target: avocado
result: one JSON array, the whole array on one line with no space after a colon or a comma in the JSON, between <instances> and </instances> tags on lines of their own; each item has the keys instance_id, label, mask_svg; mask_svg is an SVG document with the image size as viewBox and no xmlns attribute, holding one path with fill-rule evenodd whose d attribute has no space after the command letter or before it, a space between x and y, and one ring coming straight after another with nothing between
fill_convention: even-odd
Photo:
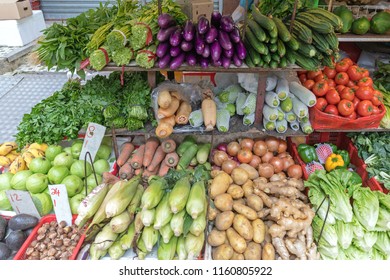
<instances>
[{"instance_id":1,"label":"avocado","mask_svg":"<svg viewBox=\"0 0 390 280\"><path fill-rule=\"evenodd\" d=\"M27 237L31 234L34 229L35 228L29 228L31 229L24 230L24 232Z\"/></svg>"},{"instance_id":2,"label":"avocado","mask_svg":"<svg viewBox=\"0 0 390 280\"><path fill-rule=\"evenodd\" d=\"M333 13L340 17L343 23L343 27L339 30L341 33L347 33L351 28L353 21L354 20L352 11L351 11L345 6L339 6L334 9Z\"/></svg>"},{"instance_id":3,"label":"avocado","mask_svg":"<svg viewBox=\"0 0 390 280\"><path fill-rule=\"evenodd\" d=\"M371 31L374 33L379 34L383 34L389 31L390 29L390 13L385 11L381 11L374 15L371 20Z\"/></svg>"},{"instance_id":4,"label":"avocado","mask_svg":"<svg viewBox=\"0 0 390 280\"><path fill-rule=\"evenodd\" d=\"M0 240L1 242L4 238L6 233L7 227L7 220L5 219L1 216L0 217Z\"/></svg>"},{"instance_id":5,"label":"avocado","mask_svg":"<svg viewBox=\"0 0 390 280\"><path fill-rule=\"evenodd\" d=\"M7 237L5 241L6 241L6 244L11 250L18 251L21 247L27 238L27 237L24 232L20 230L15 230L17 231L11 231Z\"/></svg>"},{"instance_id":6,"label":"avocado","mask_svg":"<svg viewBox=\"0 0 390 280\"><path fill-rule=\"evenodd\" d=\"M12 250L4 243L0 242L0 260L6 260L11 256Z\"/></svg>"},{"instance_id":7,"label":"avocado","mask_svg":"<svg viewBox=\"0 0 390 280\"><path fill-rule=\"evenodd\" d=\"M39 220L35 217L27 214L19 214L14 216L9 220L8 225L10 229L15 231L18 230L23 230L28 229L34 227L38 224Z\"/></svg>"}]
</instances>

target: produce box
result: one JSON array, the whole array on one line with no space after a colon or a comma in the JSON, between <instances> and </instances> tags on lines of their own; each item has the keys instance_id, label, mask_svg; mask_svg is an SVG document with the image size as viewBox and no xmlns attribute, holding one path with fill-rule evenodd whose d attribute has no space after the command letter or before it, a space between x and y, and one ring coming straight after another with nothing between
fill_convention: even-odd
<instances>
[{"instance_id":1,"label":"produce box","mask_svg":"<svg viewBox=\"0 0 390 280\"><path fill-rule=\"evenodd\" d=\"M20 19L31 15L32 11L31 6L29 0L0 0L0 20L7 19Z\"/></svg>"},{"instance_id":2,"label":"produce box","mask_svg":"<svg viewBox=\"0 0 390 280\"><path fill-rule=\"evenodd\" d=\"M43 224L53 222L51 221L56 221L56 216L53 214L52 214L42 217L40 221L26 240L21 248L17 253L14 258L14 260L25 260L26 258L26 251L30 244L36 239L38 235L38 231L42 226ZM85 234L82 234L75 248L72 253L72 254L69 258L69 260L75 260L85 238ZM74 222L77 217L77 215L73 215L72 222Z\"/></svg>"}]
</instances>

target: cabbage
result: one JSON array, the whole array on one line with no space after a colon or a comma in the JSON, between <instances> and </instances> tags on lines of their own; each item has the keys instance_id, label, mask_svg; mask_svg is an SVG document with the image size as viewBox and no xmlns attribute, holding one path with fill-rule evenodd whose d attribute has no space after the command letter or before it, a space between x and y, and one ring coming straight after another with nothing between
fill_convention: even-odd
<instances>
[{"instance_id":1,"label":"cabbage","mask_svg":"<svg viewBox=\"0 0 390 280\"><path fill-rule=\"evenodd\" d=\"M352 223L354 235L355 240L356 239L360 239L364 237L364 229L363 227L355 217L354 215L351 225Z\"/></svg>"},{"instance_id":2,"label":"cabbage","mask_svg":"<svg viewBox=\"0 0 390 280\"><path fill-rule=\"evenodd\" d=\"M381 252L382 253L387 256L390 255L390 236L388 232L378 232L377 235L377 239L375 245L374 243L374 248Z\"/></svg>"},{"instance_id":3,"label":"cabbage","mask_svg":"<svg viewBox=\"0 0 390 280\"><path fill-rule=\"evenodd\" d=\"M322 260L334 260L338 257L339 251L338 247L336 246L329 246L324 240L320 240L318 247L318 251L320 254Z\"/></svg>"},{"instance_id":4,"label":"cabbage","mask_svg":"<svg viewBox=\"0 0 390 280\"><path fill-rule=\"evenodd\" d=\"M361 250L355 246L353 245L346 250L345 249L345 254L348 260L369 260L370 258L370 252L366 252Z\"/></svg>"},{"instance_id":5,"label":"cabbage","mask_svg":"<svg viewBox=\"0 0 390 280\"><path fill-rule=\"evenodd\" d=\"M377 196L381 207L383 207L389 210L390 212L390 195L387 195L379 191L375 191L374 194L378 195Z\"/></svg>"},{"instance_id":6,"label":"cabbage","mask_svg":"<svg viewBox=\"0 0 390 280\"><path fill-rule=\"evenodd\" d=\"M314 211L318 211L317 214L322 220L325 220L326 215L329 205L328 198L327 200L326 198L324 202L325 194L324 193L319 186L311 186L309 190L309 198L311 203L314 207ZM329 210L326 222L333 225L337 222L333 214Z\"/></svg>"},{"instance_id":7,"label":"cabbage","mask_svg":"<svg viewBox=\"0 0 390 280\"><path fill-rule=\"evenodd\" d=\"M386 260L387 258L388 257L384 255L379 251L375 249L372 249L370 252L370 259L373 260Z\"/></svg>"},{"instance_id":8,"label":"cabbage","mask_svg":"<svg viewBox=\"0 0 390 280\"><path fill-rule=\"evenodd\" d=\"M374 232L364 232L364 234L363 238L359 239L355 239L353 240L353 244L358 248L363 251L368 252L370 251L377 240L377 234Z\"/></svg>"},{"instance_id":9,"label":"cabbage","mask_svg":"<svg viewBox=\"0 0 390 280\"><path fill-rule=\"evenodd\" d=\"M380 207L379 209L379 213L377 222L375 228L376 231L389 231L390 229L390 211L383 207Z\"/></svg>"},{"instance_id":10,"label":"cabbage","mask_svg":"<svg viewBox=\"0 0 390 280\"><path fill-rule=\"evenodd\" d=\"M321 242L325 242L330 246L335 247L333 246L337 246L338 238L336 231L334 226L327 223L323 223L325 222L317 216L315 216L312 222L313 233L317 240L319 239L322 228L323 228L322 235L320 240Z\"/></svg>"},{"instance_id":11,"label":"cabbage","mask_svg":"<svg viewBox=\"0 0 390 280\"><path fill-rule=\"evenodd\" d=\"M344 223L343 221L339 220L338 220L335 225L334 227L338 237L338 242L341 247L341 248L346 249L351 245L353 237L354 237L353 226L351 223Z\"/></svg>"},{"instance_id":12,"label":"cabbage","mask_svg":"<svg viewBox=\"0 0 390 280\"><path fill-rule=\"evenodd\" d=\"M368 230L373 230L378 221L379 211L379 201L376 195L368 188L356 188L352 196L354 200L353 203L353 212L360 223Z\"/></svg>"}]
</instances>

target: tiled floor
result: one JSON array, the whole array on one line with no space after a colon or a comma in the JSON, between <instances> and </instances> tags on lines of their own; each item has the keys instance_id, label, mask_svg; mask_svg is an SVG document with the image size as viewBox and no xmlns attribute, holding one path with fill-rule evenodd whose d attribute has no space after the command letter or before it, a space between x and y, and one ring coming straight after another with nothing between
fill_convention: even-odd
<instances>
[{"instance_id":1,"label":"tiled floor","mask_svg":"<svg viewBox=\"0 0 390 280\"><path fill-rule=\"evenodd\" d=\"M0 58L7 57L7 53L8 54L17 49L18 49L18 47L14 47L0 46Z\"/></svg>"}]
</instances>

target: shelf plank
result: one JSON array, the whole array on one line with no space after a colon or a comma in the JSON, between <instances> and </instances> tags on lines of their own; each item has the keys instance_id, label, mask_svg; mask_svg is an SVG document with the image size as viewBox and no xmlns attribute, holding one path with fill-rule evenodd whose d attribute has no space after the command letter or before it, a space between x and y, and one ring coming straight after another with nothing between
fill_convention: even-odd
<instances>
[{"instance_id":1,"label":"shelf plank","mask_svg":"<svg viewBox=\"0 0 390 280\"><path fill-rule=\"evenodd\" d=\"M390 132L390 129L383 128L379 127L380 128L376 128L360 129L349 130L341 129L324 129L314 130L317 132Z\"/></svg>"},{"instance_id":2,"label":"shelf plank","mask_svg":"<svg viewBox=\"0 0 390 280\"><path fill-rule=\"evenodd\" d=\"M348 33L346 34L337 34L337 35L339 42L390 42L390 35L386 34L383 35L377 34L368 33L363 35L359 35Z\"/></svg>"}]
</instances>

